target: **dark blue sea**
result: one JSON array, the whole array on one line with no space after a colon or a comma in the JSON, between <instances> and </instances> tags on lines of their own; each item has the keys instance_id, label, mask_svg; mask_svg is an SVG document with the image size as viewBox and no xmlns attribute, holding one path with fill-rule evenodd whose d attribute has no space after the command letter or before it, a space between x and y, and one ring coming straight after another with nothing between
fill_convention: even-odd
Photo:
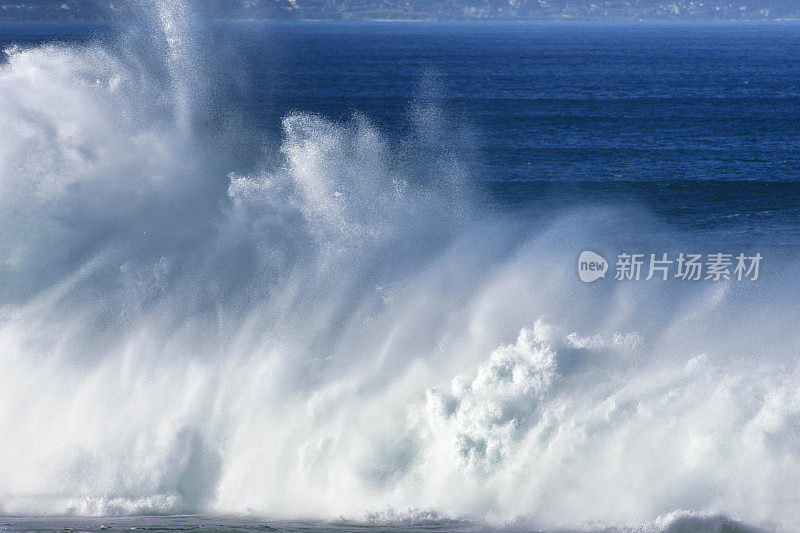
<instances>
[{"instance_id":1,"label":"dark blue sea","mask_svg":"<svg viewBox=\"0 0 800 533\"><path fill-rule=\"evenodd\" d=\"M220 113L236 115L238 138L232 142L249 156L238 161L243 169L255 160L261 144L280 142L280 118L293 111L316 113L337 120L349 120L355 113L367 117L389 135L401 135L413 126L410 116L418 105L433 106L446 121L428 140L453 152L485 194L484 201L501 209L530 210L564 203L633 204L644 206L667 220L676 232L703 233L742 241L795 246L800 238L797 137L800 133L800 24L793 22L743 23L579 23L283 22L248 21L204 23L198 46L224 64L211 66L215 104ZM86 42L127 31L130 25L79 23L2 23L1 46L62 42Z\"/></svg>"}]
</instances>

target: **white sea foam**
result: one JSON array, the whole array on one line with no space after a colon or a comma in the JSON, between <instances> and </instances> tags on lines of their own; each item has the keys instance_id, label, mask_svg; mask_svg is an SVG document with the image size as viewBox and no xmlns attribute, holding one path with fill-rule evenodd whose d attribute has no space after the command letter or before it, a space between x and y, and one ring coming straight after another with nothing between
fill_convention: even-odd
<instances>
[{"instance_id":1,"label":"white sea foam","mask_svg":"<svg viewBox=\"0 0 800 533\"><path fill-rule=\"evenodd\" d=\"M786 281L796 269L788 264L760 284L581 284L572 268L579 250L614 240L599 228L624 221L613 211L582 210L531 224L475 214L461 168L442 152L435 161L410 158L407 143L389 139L363 116L342 124L304 113L286 117L279 165L237 175L219 171L215 154L202 151L215 139L192 128L194 86L175 82L190 49L180 43L183 7L160 10L168 42L168 80L144 61L98 45L8 50L0 79L0 514L115 514L201 512L354 519L377 523L429 523L459 518L555 526L625 525L677 531L692 518L714 528L724 515L790 529L800 524L800 386L796 300Z\"/></svg>"}]
</instances>

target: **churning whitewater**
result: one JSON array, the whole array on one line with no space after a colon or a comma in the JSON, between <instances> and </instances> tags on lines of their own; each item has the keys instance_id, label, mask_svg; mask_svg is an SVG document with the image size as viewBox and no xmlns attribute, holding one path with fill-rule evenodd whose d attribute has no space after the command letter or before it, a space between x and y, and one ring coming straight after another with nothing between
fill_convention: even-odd
<instances>
[{"instance_id":1,"label":"churning whitewater","mask_svg":"<svg viewBox=\"0 0 800 533\"><path fill-rule=\"evenodd\" d=\"M616 246L606 229L625 222L613 208L582 208L526 222L486 212L463 164L446 146L447 117L421 98L407 113L415 131L402 139L391 138L366 116L341 123L301 112L284 117L281 148L248 173L231 163L226 126L213 127L214 91L200 83L214 59L196 57L185 5L156 5L153 32L89 44L7 49L0 72L0 514L120 514L196 512L294 518L392 519L439 516L499 523L520 520L542 527L613 525L664 527L677 516L724 516L790 528L800 526L800 393L795 266L784 260L759 283L580 284L573 266L579 250Z\"/></svg>"}]
</instances>

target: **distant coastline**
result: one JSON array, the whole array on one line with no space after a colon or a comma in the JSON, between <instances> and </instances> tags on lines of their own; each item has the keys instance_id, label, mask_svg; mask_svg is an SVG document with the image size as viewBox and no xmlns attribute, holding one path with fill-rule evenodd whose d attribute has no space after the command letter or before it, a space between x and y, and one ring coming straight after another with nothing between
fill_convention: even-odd
<instances>
[{"instance_id":1,"label":"distant coastline","mask_svg":"<svg viewBox=\"0 0 800 533\"><path fill-rule=\"evenodd\" d=\"M222 0L214 2L199 2L192 6L200 10L198 15L204 18L235 20L364 20L387 21L479 21L483 20L512 21L743 21L800 20L800 2L788 1L766 2L762 0L705 1L693 0L664 1L660 0L569 1L565 0L475 0L467 1L445 0L427 0L412 2L397 0ZM28 0L6 1L0 0L0 21L117 20L126 18L127 11L123 3L94 0Z\"/></svg>"}]
</instances>

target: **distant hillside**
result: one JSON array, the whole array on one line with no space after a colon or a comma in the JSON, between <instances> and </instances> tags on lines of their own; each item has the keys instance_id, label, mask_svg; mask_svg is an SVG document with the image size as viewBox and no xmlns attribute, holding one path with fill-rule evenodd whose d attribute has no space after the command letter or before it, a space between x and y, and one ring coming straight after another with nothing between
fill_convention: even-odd
<instances>
[{"instance_id":1,"label":"distant hillside","mask_svg":"<svg viewBox=\"0 0 800 533\"><path fill-rule=\"evenodd\" d=\"M195 3L202 6L200 16L209 18L284 19L337 19L502 20L669 20L695 19L699 20L730 19L761 20L766 19L800 18L800 0L709 0L679 0L673 1L641 0L427 0L208 0ZM91 20L124 17L123 3L98 0L19 0L12 2L0 0L0 20Z\"/></svg>"}]
</instances>

